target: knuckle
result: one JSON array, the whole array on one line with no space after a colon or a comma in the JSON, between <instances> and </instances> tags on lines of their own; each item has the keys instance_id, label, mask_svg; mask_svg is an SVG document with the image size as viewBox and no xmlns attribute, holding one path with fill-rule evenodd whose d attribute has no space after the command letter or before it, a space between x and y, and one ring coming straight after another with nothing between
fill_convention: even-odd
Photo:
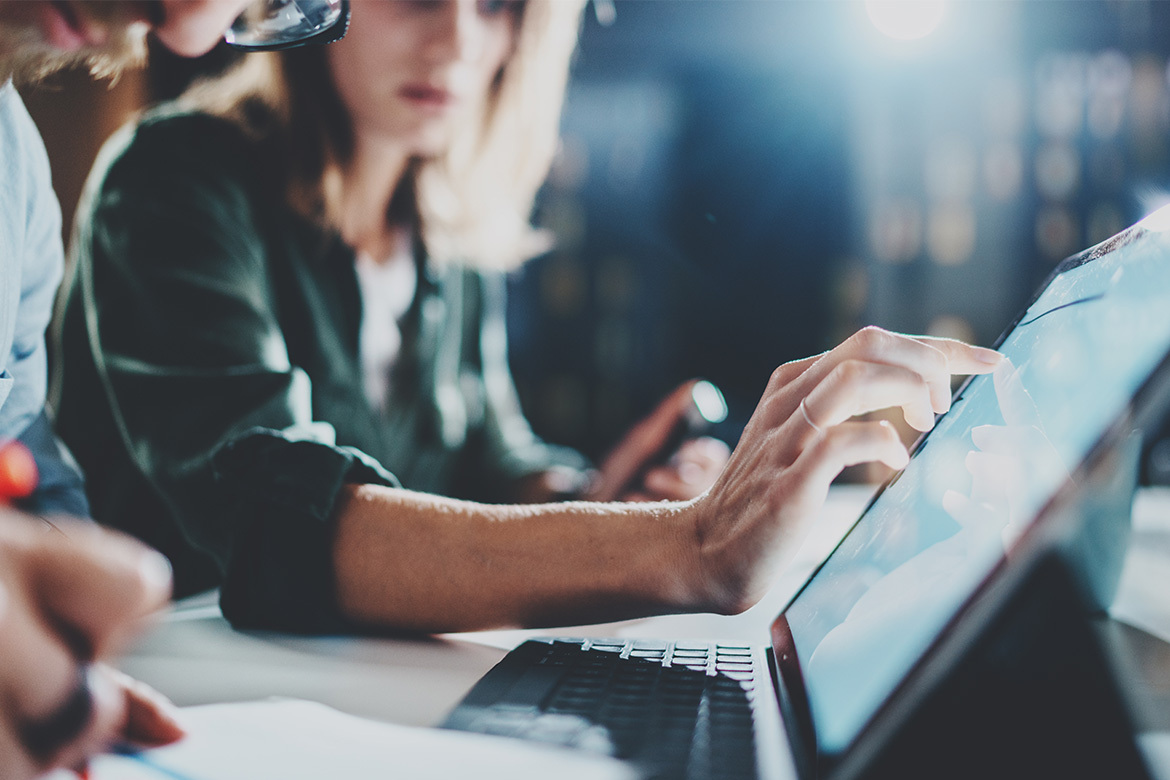
<instances>
[{"instance_id":1,"label":"knuckle","mask_svg":"<svg viewBox=\"0 0 1170 780\"><path fill-rule=\"evenodd\" d=\"M948 370L949 363L949 359L945 350L937 346L929 345L923 345L928 350L929 358L936 369L940 371L944 371Z\"/></svg>"},{"instance_id":2,"label":"knuckle","mask_svg":"<svg viewBox=\"0 0 1170 780\"><path fill-rule=\"evenodd\" d=\"M856 359L845 359L833 369L834 381L841 385L851 385L866 381L871 375L871 365L865 361Z\"/></svg>"},{"instance_id":3,"label":"knuckle","mask_svg":"<svg viewBox=\"0 0 1170 780\"><path fill-rule=\"evenodd\" d=\"M787 383L789 371L787 365L781 365L774 369L770 376L768 384L769 388L775 389L781 387Z\"/></svg>"},{"instance_id":4,"label":"knuckle","mask_svg":"<svg viewBox=\"0 0 1170 780\"><path fill-rule=\"evenodd\" d=\"M791 498L802 485L803 479L803 463L799 460L790 468L785 470L773 481L766 494L767 503L771 512L776 515L782 514L789 503Z\"/></svg>"},{"instance_id":5,"label":"knuckle","mask_svg":"<svg viewBox=\"0 0 1170 780\"><path fill-rule=\"evenodd\" d=\"M855 335L858 345L865 353L872 353L881 349L888 343L891 334L887 331L879 327L873 325L869 325L858 331Z\"/></svg>"},{"instance_id":6,"label":"knuckle","mask_svg":"<svg viewBox=\"0 0 1170 780\"><path fill-rule=\"evenodd\" d=\"M901 438L898 432L893 425L885 421L876 421L868 424L871 434L877 442L889 445L901 445Z\"/></svg>"},{"instance_id":7,"label":"knuckle","mask_svg":"<svg viewBox=\"0 0 1170 780\"><path fill-rule=\"evenodd\" d=\"M805 450L813 462L820 462L826 459L832 451L839 447L845 433L840 425L827 428L810 440Z\"/></svg>"},{"instance_id":8,"label":"knuckle","mask_svg":"<svg viewBox=\"0 0 1170 780\"><path fill-rule=\"evenodd\" d=\"M924 345L924 369L926 373L923 378L927 381L934 379L942 380L945 377L949 378L949 361L946 355L942 351L932 347Z\"/></svg>"},{"instance_id":9,"label":"knuckle","mask_svg":"<svg viewBox=\"0 0 1170 780\"><path fill-rule=\"evenodd\" d=\"M930 410L933 416L933 391L929 383L922 383L919 395L921 403Z\"/></svg>"},{"instance_id":10,"label":"knuckle","mask_svg":"<svg viewBox=\"0 0 1170 780\"><path fill-rule=\"evenodd\" d=\"M820 445L821 449L819 454L823 457L827 455L829 451L847 448L856 441L858 430L856 426L850 425L841 425L827 429Z\"/></svg>"}]
</instances>

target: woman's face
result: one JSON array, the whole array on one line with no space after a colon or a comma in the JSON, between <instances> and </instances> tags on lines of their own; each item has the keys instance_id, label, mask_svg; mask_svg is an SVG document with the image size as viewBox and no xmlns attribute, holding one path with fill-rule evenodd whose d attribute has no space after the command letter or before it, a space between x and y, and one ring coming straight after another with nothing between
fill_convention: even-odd
<instances>
[{"instance_id":1,"label":"woman's face","mask_svg":"<svg viewBox=\"0 0 1170 780\"><path fill-rule=\"evenodd\" d=\"M460 122L475 121L495 77L512 51L521 4L513 0L358 0L352 3L352 23L345 39L328 47L327 54L333 81L352 120L355 135L405 145L409 154L425 155L443 152Z\"/></svg>"}]
</instances>

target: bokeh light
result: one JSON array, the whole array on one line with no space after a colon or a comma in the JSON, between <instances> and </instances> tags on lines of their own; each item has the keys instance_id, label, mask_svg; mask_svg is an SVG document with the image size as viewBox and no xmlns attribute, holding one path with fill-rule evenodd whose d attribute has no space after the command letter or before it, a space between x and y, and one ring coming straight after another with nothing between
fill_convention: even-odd
<instances>
[{"instance_id":1,"label":"bokeh light","mask_svg":"<svg viewBox=\"0 0 1170 780\"><path fill-rule=\"evenodd\" d=\"M865 7L870 20L881 33L893 39L907 41L923 38L931 34L941 25L945 12L945 0L866 0Z\"/></svg>"}]
</instances>

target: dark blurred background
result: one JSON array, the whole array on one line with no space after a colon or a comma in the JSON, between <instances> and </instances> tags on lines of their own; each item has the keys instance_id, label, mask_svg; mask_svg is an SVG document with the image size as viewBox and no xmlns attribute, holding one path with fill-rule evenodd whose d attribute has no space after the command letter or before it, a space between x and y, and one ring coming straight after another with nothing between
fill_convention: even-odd
<instances>
[{"instance_id":1,"label":"dark blurred background","mask_svg":"<svg viewBox=\"0 0 1170 780\"><path fill-rule=\"evenodd\" d=\"M1167 87L1170 3L1127 0L1104 2L946 2L936 31L919 40L901 41L880 32L862 2L746 0L618 1L612 26L588 17L564 125L564 153L543 200L542 220L561 235L560 250L527 266L514 285L512 332L515 371L533 423L546 435L596 454L674 384L692 375L706 376L725 390L733 412L718 434L733 443L776 364L829 348L865 323L992 343L1059 259L1106 238L1162 204L1170 170L1170 94Z\"/></svg>"},{"instance_id":2,"label":"dark blurred background","mask_svg":"<svg viewBox=\"0 0 1170 780\"><path fill-rule=\"evenodd\" d=\"M589 9L564 121L563 151L539 205L538 219L558 235L557 250L526 265L514 278L510 317L513 369L529 417L542 435L598 456L661 396L689 376L706 376L725 390L732 413L716 433L733 444L776 364L829 348L865 323L992 343L1057 261L1120 230L1163 203L1170 178L1170 4L1148 0L977 0L893 4L916 12L910 19L889 21L861 0L616 0L613 24L603 25L609 3ZM149 74L127 74L114 90L87 88L85 79L69 73L25 95L45 134L67 216L96 147L138 104L176 93L192 75L223 66L222 51L188 64L155 51ZM943 10L935 31L914 41L890 37L929 18L934 6ZM1148 460L1152 479L1170 480L1170 444Z\"/></svg>"}]
</instances>

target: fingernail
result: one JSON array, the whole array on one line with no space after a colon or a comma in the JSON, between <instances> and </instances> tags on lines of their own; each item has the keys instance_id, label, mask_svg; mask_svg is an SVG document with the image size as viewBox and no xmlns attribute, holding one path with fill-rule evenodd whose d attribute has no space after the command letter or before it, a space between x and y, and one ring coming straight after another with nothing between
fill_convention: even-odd
<instances>
[{"instance_id":1,"label":"fingernail","mask_svg":"<svg viewBox=\"0 0 1170 780\"><path fill-rule=\"evenodd\" d=\"M1004 356L998 351L986 348L976 347L974 353L975 358L981 362L990 365L997 365L1002 361Z\"/></svg>"},{"instance_id":2,"label":"fingernail","mask_svg":"<svg viewBox=\"0 0 1170 780\"><path fill-rule=\"evenodd\" d=\"M158 709L158 714L167 722L166 725L174 730L185 731L180 720L180 712L177 706L172 703L167 697L155 691L152 698Z\"/></svg>"},{"instance_id":3,"label":"fingernail","mask_svg":"<svg viewBox=\"0 0 1170 780\"><path fill-rule=\"evenodd\" d=\"M186 730L181 722L181 713L177 706L164 695L144 684L139 683L137 688L139 695L148 700L154 708L152 714L156 719L151 726L150 733L139 735L142 740L149 744L170 742L186 734Z\"/></svg>"},{"instance_id":4,"label":"fingernail","mask_svg":"<svg viewBox=\"0 0 1170 780\"><path fill-rule=\"evenodd\" d=\"M909 454L907 450L901 449L897 458L894 467L899 470L906 467L909 462Z\"/></svg>"},{"instance_id":5,"label":"fingernail","mask_svg":"<svg viewBox=\"0 0 1170 780\"><path fill-rule=\"evenodd\" d=\"M168 593L172 586L172 568L167 558L159 552L152 550L148 550L141 556L139 566L139 574L144 584L153 592L163 591Z\"/></svg>"}]
</instances>

